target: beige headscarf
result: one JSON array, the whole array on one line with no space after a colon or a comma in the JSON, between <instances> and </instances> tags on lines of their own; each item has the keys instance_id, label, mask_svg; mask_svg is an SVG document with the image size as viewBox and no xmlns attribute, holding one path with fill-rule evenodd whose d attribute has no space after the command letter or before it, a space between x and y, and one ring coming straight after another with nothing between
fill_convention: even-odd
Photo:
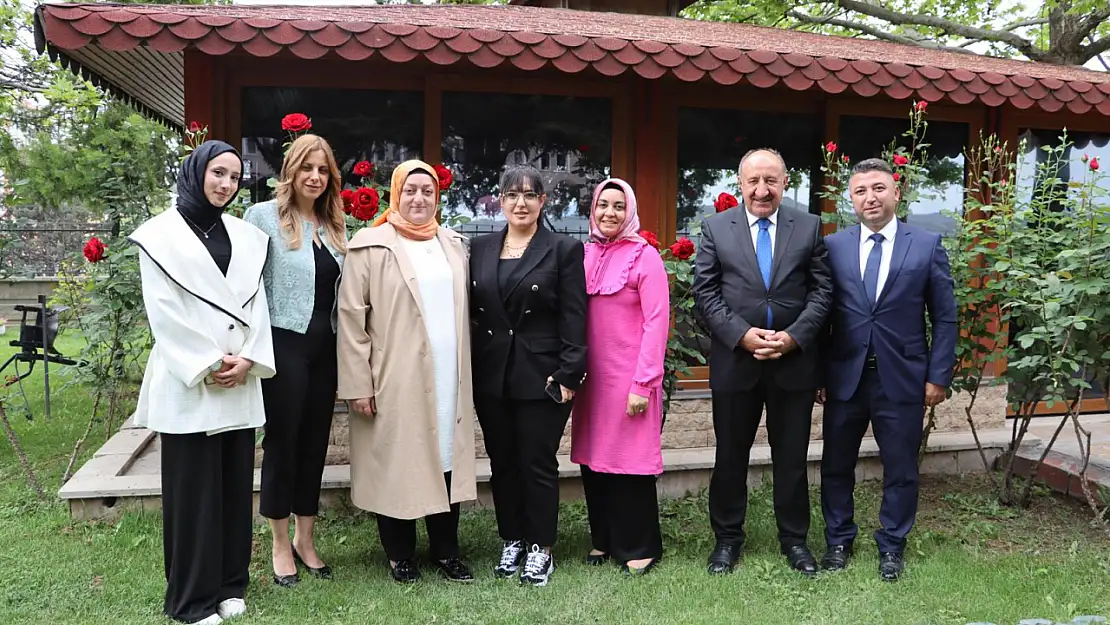
<instances>
[{"instance_id":1,"label":"beige headscarf","mask_svg":"<svg viewBox=\"0 0 1110 625\"><path fill-rule=\"evenodd\" d=\"M440 196L439 187L439 180L434 168L430 165L422 161L413 159L403 162L394 169L391 179L389 208L376 218L371 225L376 227L387 221L403 236L410 239L423 241L435 238L439 225L434 215L430 220L420 225L414 224L401 215L399 210L400 194L405 182L409 176L416 172L429 174L435 183L435 204L434 209L438 210Z\"/></svg>"}]
</instances>

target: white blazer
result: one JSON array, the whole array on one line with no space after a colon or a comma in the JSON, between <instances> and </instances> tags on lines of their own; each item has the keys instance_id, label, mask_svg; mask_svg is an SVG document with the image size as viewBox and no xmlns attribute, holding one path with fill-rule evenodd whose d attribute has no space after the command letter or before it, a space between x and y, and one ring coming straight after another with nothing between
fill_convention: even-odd
<instances>
[{"instance_id":1,"label":"white blazer","mask_svg":"<svg viewBox=\"0 0 1110 625\"><path fill-rule=\"evenodd\" d=\"M276 375L267 303L261 275L270 242L261 230L233 216L222 216L233 249L226 277L222 274L208 252L177 210L170 209L144 223L128 239L139 247L143 297L154 340L141 387L134 423L158 432L176 434L206 432L210 435L232 430L261 427L266 421L260 380ZM204 381L218 367L224 355L238 355L254 362L245 384L229 389Z\"/></svg>"}]
</instances>

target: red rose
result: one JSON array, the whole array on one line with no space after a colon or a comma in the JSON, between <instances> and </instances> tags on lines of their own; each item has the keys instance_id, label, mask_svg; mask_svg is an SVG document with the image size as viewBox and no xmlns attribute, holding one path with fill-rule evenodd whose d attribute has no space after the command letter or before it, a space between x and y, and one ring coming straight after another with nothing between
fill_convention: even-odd
<instances>
[{"instance_id":1,"label":"red rose","mask_svg":"<svg viewBox=\"0 0 1110 625\"><path fill-rule=\"evenodd\" d=\"M1001 154L1002 150L1003 149L999 146L996 146L994 149L994 153L997 154Z\"/></svg>"},{"instance_id":2,"label":"red rose","mask_svg":"<svg viewBox=\"0 0 1110 625\"><path fill-rule=\"evenodd\" d=\"M357 219L361 221L371 221L377 214L379 206L379 195L376 189L363 187L355 191L352 209L352 215Z\"/></svg>"},{"instance_id":3,"label":"red rose","mask_svg":"<svg viewBox=\"0 0 1110 625\"><path fill-rule=\"evenodd\" d=\"M201 125L196 121L191 121L189 127L189 133L197 133L201 131Z\"/></svg>"},{"instance_id":4,"label":"red rose","mask_svg":"<svg viewBox=\"0 0 1110 625\"><path fill-rule=\"evenodd\" d=\"M1092 171L1097 171L1099 168L1099 161L1097 157L1092 157L1089 162L1089 166Z\"/></svg>"},{"instance_id":5,"label":"red rose","mask_svg":"<svg viewBox=\"0 0 1110 625\"><path fill-rule=\"evenodd\" d=\"M833 153L837 151L838 145L834 142L828 142L825 146L825 150L829 153Z\"/></svg>"},{"instance_id":6,"label":"red rose","mask_svg":"<svg viewBox=\"0 0 1110 625\"><path fill-rule=\"evenodd\" d=\"M647 230L641 230L639 233L640 236L645 239L647 243L658 249L660 248L660 244L655 234Z\"/></svg>"},{"instance_id":7,"label":"red rose","mask_svg":"<svg viewBox=\"0 0 1110 625\"><path fill-rule=\"evenodd\" d=\"M83 254L87 261L93 263L97 263L104 259L108 247L101 241L97 237L93 237L84 245Z\"/></svg>"},{"instance_id":8,"label":"red rose","mask_svg":"<svg viewBox=\"0 0 1110 625\"><path fill-rule=\"evenodd\" d=\"M717 213L726 211L730 208L738 206L739 203L736 197L726 192L721 192L714 202L714 207Z\"/></svg>"},{"instance_id":9,"label":"red rose","mask_svg":"<svg viewBox=\"0 0 1110 625\"><path fill-rule=\"evenodd\" d=\"M283 130L291 133L306 132L312 128L311 119L302 113L292 113L283 117L281 124Z\"/></svg>"},{"instance_id":10,"label":"red rose","mask_svg":"<svg viewBox=\"0 0 1110 625\"><path fill-rule=\"evenodd\" d=\"M670 247L670 251L673 256L681 260L687 260L692 257L696 250L693 242L685 237L681 237Z\"/></svg>"},{"instance_id":11,"label":"red rose","mask_svg":"<svg viewBox=\"0 0 1110 625\"><path fill-rule=\"evenodd\" d=\"M354 174L360 177L368 177L372 175L373 171L373 165L367 161L360 161L354 165L353 170Z\"/></svg>"},{"instance_id":12,"label":"red rose","mask_svg":"<svg viewBox=\"0 0 1110 625\"><path fill-rule=\"evenodd\" d=\"M897 172L893 174L893 180L897 182L900 181L901 177L901 175Z\"/></svg>"},{"instance_id":13,"label":"red rose","mask_svg":"<svg viewBox=\"0 0 1110 625\"><path fill-rule=\"evenodd\" d=\"M440 191L445 191L453 184L453 174L450 169L440 164L438 164L433 167L438 178Z\"/></svg>"},{"instance_id":14,"label":"red rose","mask_svg":"<svg viewBox=\"0 0 1110 625\"><path fill-rule=\"evenodd\" d=\"M1081 156L1081 160L1083 163L1087 163L1089 159L1089 155L1085 153Z\"/></svg>"},{"instance_id":15,"label":"red rose","mask_svg":"<svg viewBox=\"0 0 1110 625\"><path fill-rule=\"evenodd\" d=\"M587 144L582 144L584 145L580 145L577 149L580 153L584 154L589 152L592 148L591 146Z\"/></svg>"},{"instance_id":16,"label":"red rose","mask_svg":"<svg viewBox=\"0 0 1110 625\"><path fill-rule=\"evenodd\" d=\"M928 105L927 101L923 100L916 103L915 107L916 111L920 112L925 111Z\"/></svg>"},{"instance_id":17,"label":"red rose","mask_svg":"<svg viewBox=\"0 0 1110 625\"><path fill-rule=\"evenodd\" d=\"M1007 186L1008 182L1006 178L1002 178L999 183L1000 186L1003 187Z\"/></svg>"},{"instance_id":18,"label":"red rose","mask_svg":"<svg viewBox=\"0 0 1110 625\"><path fill-rule=\"evenodd\" d=\"M341 196L343 203L343 212L349 215L352 214L356 193L353 189L343 189L341 192Z\"/></svg>"},{"instance_id":19,"label":"red rose","mask_svg":"<svg viewBox=\"0 0 1110 625\"><path fill-rule=\"evenodd\" d=\"M893 164L900 167L908 164L909 162L908 158L901 154L897 154L893 156Z\"/></svg>"},{"instance_id":20,"label":"red rose","mask_svg":"<svg viewBox=\"0 0 1110 625\"><path fill-rule=\"evenodd\" d=\"M848 155L847 154L843 154L845 155L842 155L842 162L846 164L849 163L850 160Z\"/></svg>"}]
</instances>

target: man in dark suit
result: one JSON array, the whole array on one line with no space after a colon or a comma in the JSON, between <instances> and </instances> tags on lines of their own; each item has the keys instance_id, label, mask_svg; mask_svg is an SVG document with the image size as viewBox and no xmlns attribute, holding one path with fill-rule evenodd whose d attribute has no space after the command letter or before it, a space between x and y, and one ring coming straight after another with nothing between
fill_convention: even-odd
<instances>
[{"instance_id":1,"label":"man in dark suit","mask_svg":"<svg viewBox=\"0 0 1110 625\"><path fill-rule=\"evenodd\" d=\"M894 219L901 192L886 161L868 158L855 166L848 186L855 211L862 223L826 239L835 288L825 360L825 388L818 391L818 402L824 402L822 478L822 507L826 524L827 551L821 566L832 571L846 567L858 529L853 519L855 468L862 438L869 423L879 447L884 473L883 497L879 515L882 528L874 534L880 551L879 573L883 580L896 581L904 569L903 554L907 535L914 523L918 498L918 451L922 440L924 406L934 406L945 399L945 387L952 381L957 335L957 310L949 264L940 236ZM926 337L926 314L931 322L932 342L930 347Z\"/></svg>"},{"instance_id":2,"label":"man in dark suit","mask_svg":"<svg viewBox=\"0 0 1110 625\"><path fill-rule=\"evenodd\" d=\"M744 204L707 218L702 225L702 239L695 263L694 298L711 335L710 374L715 435L717 440L715 467L709 490L710 519L717 543L709 558L708 571L714 574L731 572L744 546L749 454L765 407L773 461L774 503L780 545L792 568L812 576L818 565L806 545L810 516L807 473L807 457L813 401L809 394L817 389L817 343L833 293L818 216L779 207L787 182L787 169L780 155L771 149L750 151L741 161L739 179Z\"/></svg>"}]
</instances>

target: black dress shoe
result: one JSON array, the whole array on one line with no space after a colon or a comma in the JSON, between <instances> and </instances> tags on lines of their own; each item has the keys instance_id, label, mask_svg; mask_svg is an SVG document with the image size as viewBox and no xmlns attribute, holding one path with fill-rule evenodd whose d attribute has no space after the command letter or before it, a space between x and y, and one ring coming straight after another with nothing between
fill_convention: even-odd
<instances>
[{"instance_id":1,"label":"black dress shoe","mask_svg":"<svg viewBox=\"0 0 1110 625\"><path fill-rule=\"evenodd\" d=\"M594 554L591 553L586 556L585 560L585 564L589 566L601 566L610 561L611 557L610 553Z\"/></svg>"},{"instance_id":2,"label":"black dress shoe","mask_svg":"<svg viewBox=\"0 0 1110 625\"><path fill-rule=\"evenodd\" d=\"M306 569L310 574L319 579L330 580L332 579L332 572L329 566L325 565L318 568L309 567L299 555L295 548L293 550L293 554L295 561Z\"/></svg>"},{"instance_id":3,"label":"black dress shoe","mask_svg":"<svg viewBox=\"0 0 1110 625\"><path fill-rule=\"evenodd\" d=\"M890 552L885 552L880 554L879 567L880 578L885 581L897 581L900 577L904 570L904 561L902 553Z\"/></svg>"},{"instance_id":4,"label":"black dress shoe","mask_svg":"<svg viewBox=\"0 0 1110 625\"><path fill-rule=\"evenodd\" d=\"M396 565L391 567L391 577L395 582L409 584L414 583L420 579L420 571L414 560L399 560Z\"/></svg>"},{"instance_id":5,"label":"black dress shoe","mask_svg":"<svg viewBox=\"0 0 1110 625\"><path fill-rule=\"evenodd\" d=\"M806 545L795 545L783 549L791 568L807 576L811 576L817 574L817 561Z\"/></svg>"},{"instance_id":6,"label":"black dress shoe","mask_svg":"<svg viewBox=\"0 0 1110 625\"><path fill-rule=\"evenodd\" d=\"M707 572L711 574L727 574L732 572L736 563L740 556L741 550L739 546L728 544L718 543L709 556Z\"/></svg>"},{"instance_id":7,"label":"black dress shoe","mask_svg":"<svg viewBox=\"0 0 1110 625\"><path fill-rule=\"evenodd\" d=\"M852 552L852 547L849 545L834 545L829 547L821 559L821 568L830 571L837 571L845 569Z\"/></svg>"},{"instance_id":8,"label":"black dress shoe","mask_svg":"<svg viewBox=\"0 0 1110 625\"><path fill-rule=\"evenodd\" d=\"M448 580L456 582L468 583L474 581L474 577L469 567L458 558L449 558L445 562L433 561L437 568Z\"/></svg>"},{"instance_id":9,"label":"black dress shoe","mask_svg":"<svg viewBox=\"0 0 1110 625\"><path fill-rule=\"evenodd\" d=\"M298 572L290 575L279 575L275 573L273 576L273 581L276 586L284 588L291 588L297 585L300 580Z\"/></svg>"}]
</instances>

